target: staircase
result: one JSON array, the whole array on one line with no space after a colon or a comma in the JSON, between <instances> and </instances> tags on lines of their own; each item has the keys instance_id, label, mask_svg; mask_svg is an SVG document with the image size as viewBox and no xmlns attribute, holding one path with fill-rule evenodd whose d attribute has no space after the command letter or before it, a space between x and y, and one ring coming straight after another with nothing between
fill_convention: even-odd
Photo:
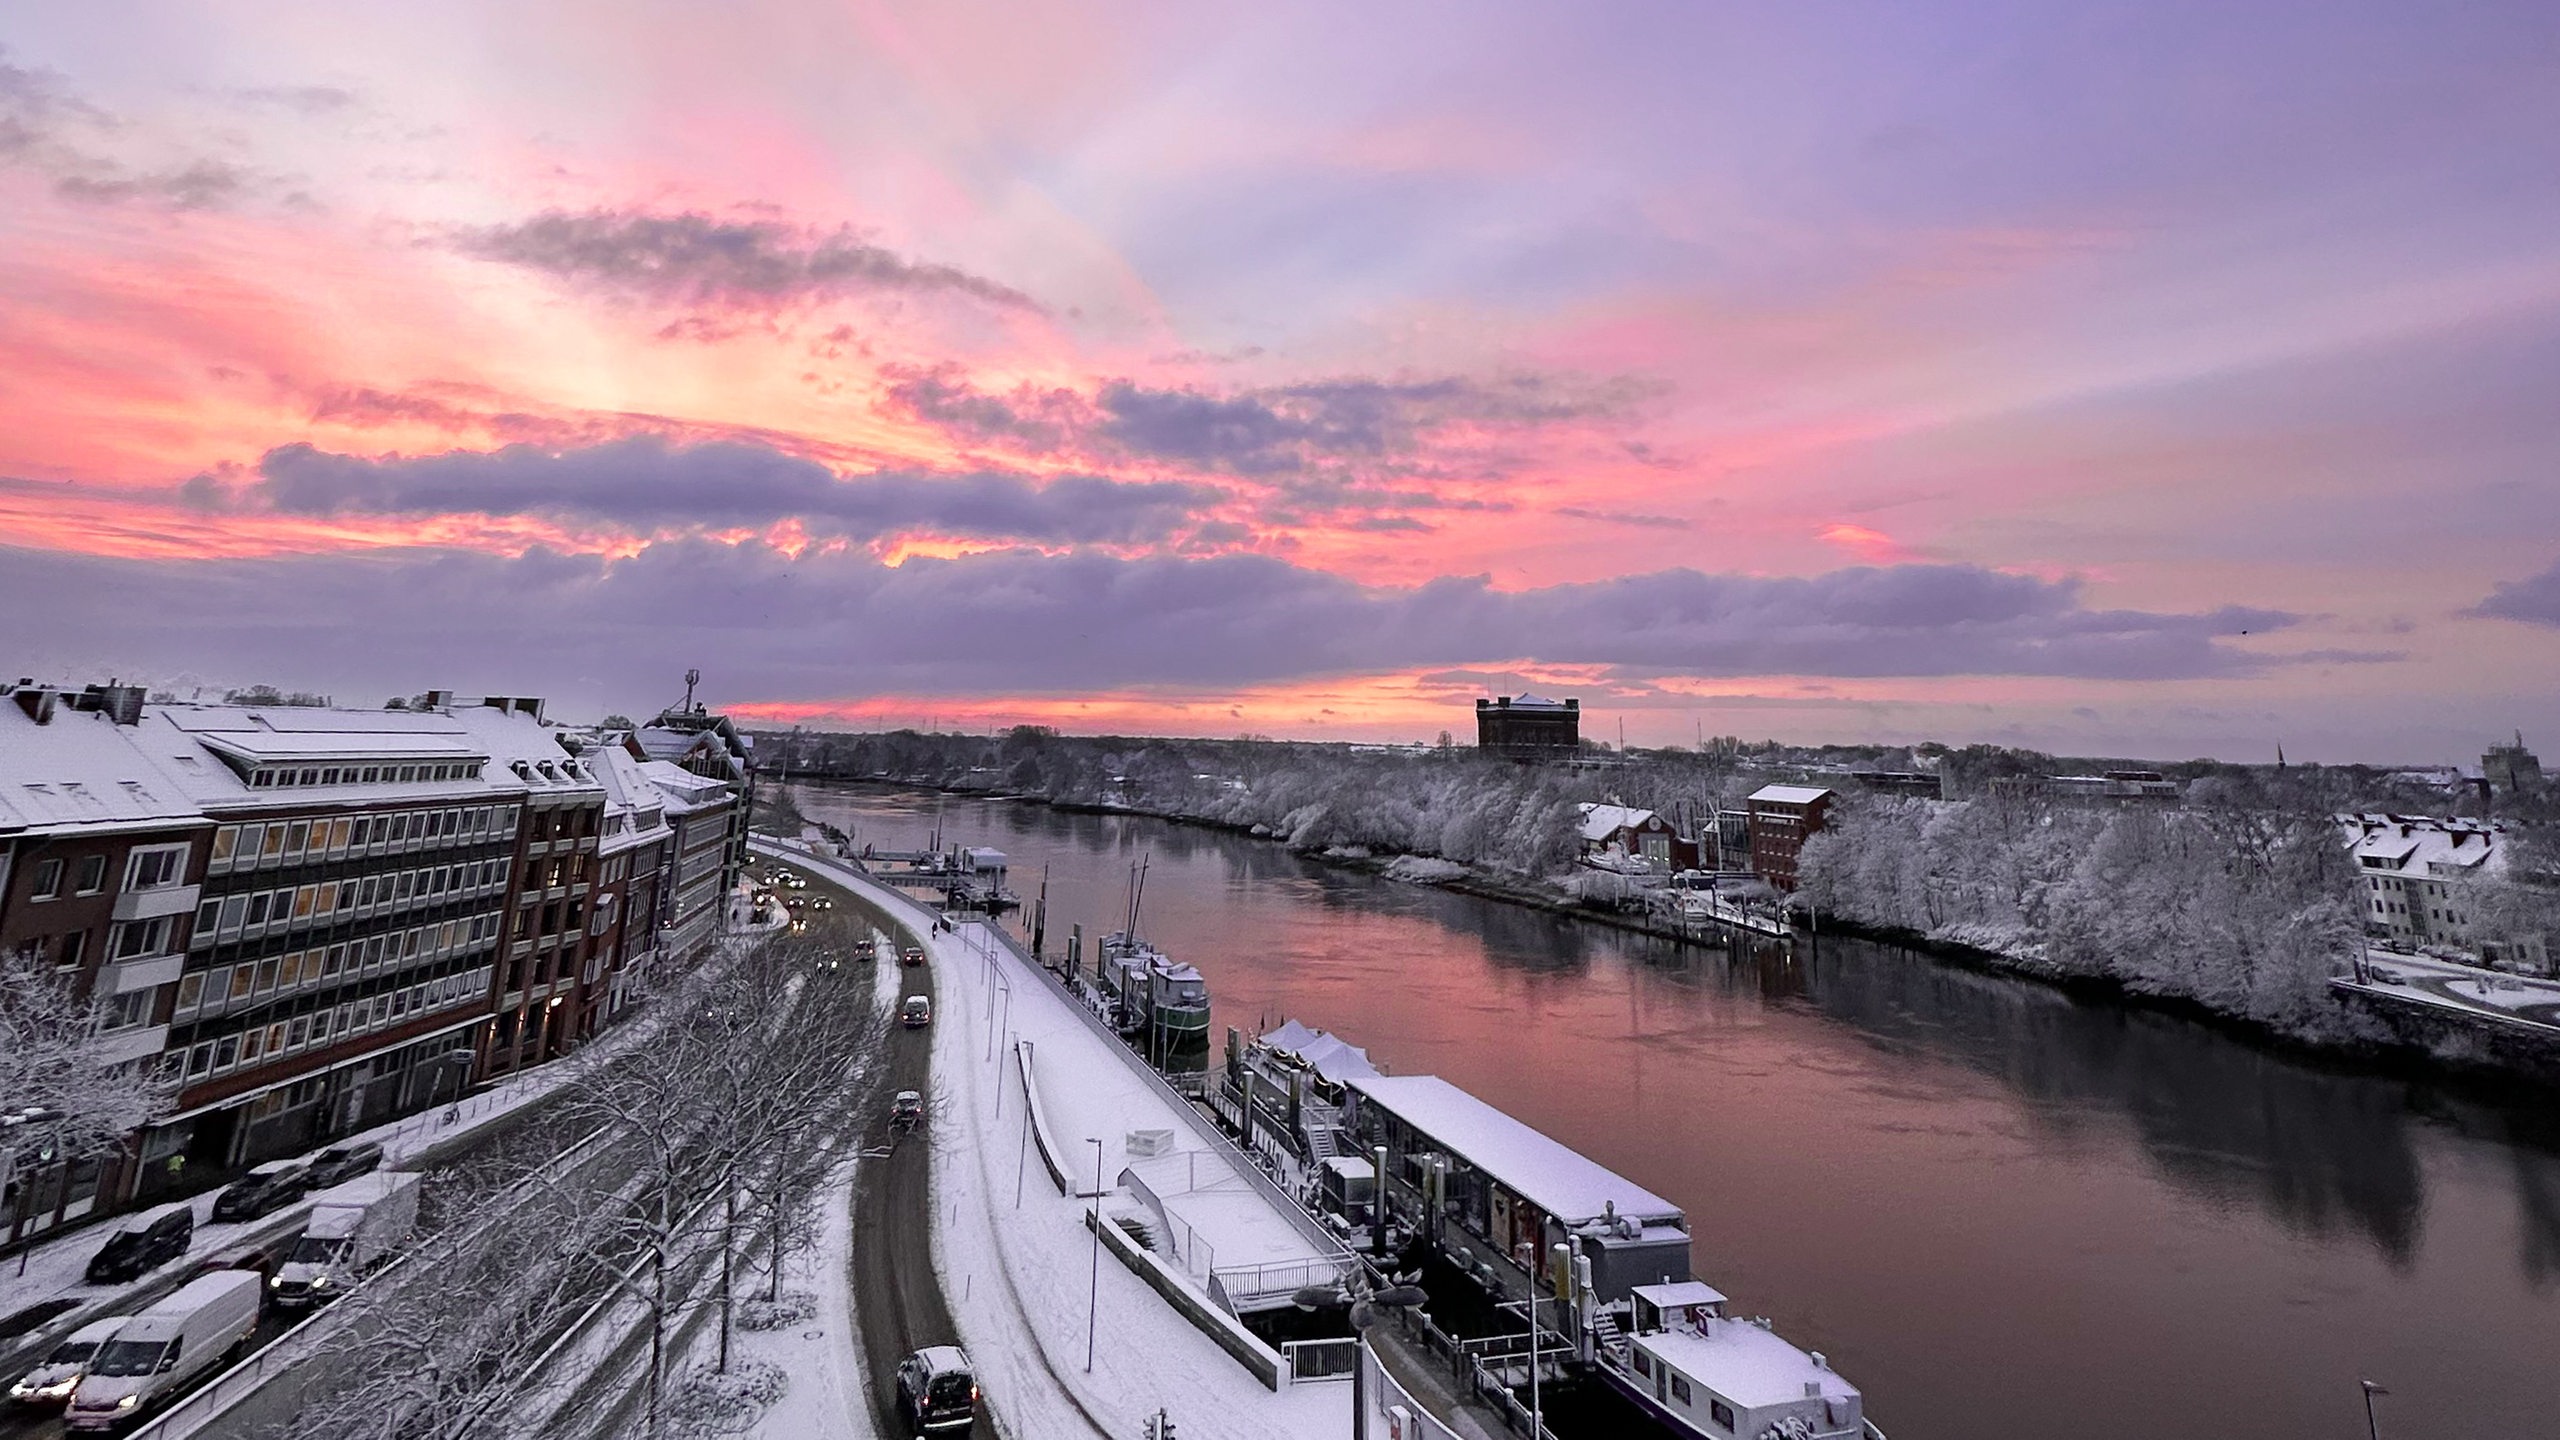
<instances>
[{"instance_id":1,"label":"staircase","mask_svg":"<svg viewBox=\"0 0 2560 1440\"><path fill-rule=\"evenodd\" d=\"M1336 1130L1329 1126L1309 1126L1307 1132L1309 1149L1312 1160L1317 1165L1341 1154L1336 1139Z\"/></svg>"},{"instance_id":2,"label":"staircase","mask_svg":"<svg viewBox=\"0 0 2560 1440\"><path fill-rule=\"evenodd\" d=\"M1623 1368L1628 1364L1628 1340L1620 1329L1613 1313L1605 1309L1594 1308L1589 1326L1596 1351L1607 1355L1614 1363Z\"/></svg>"}]
</instances>

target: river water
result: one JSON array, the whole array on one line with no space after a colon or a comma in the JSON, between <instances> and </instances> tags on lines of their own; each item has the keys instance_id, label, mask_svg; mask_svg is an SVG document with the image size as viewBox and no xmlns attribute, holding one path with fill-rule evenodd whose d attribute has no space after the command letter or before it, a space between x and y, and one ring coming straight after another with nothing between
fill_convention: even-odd
<instances>
[{"instance_id":1,"label":"river water","mask_svg":"<svg viewBox=\"0 0 2560 1440\"><path fill-rule=\"evenodd\" d=\"M885 850L943 841L1001 847L1027 900L1048 868L1050 946L1081 922L1089 939L1118 926L1131 864L1151 856L1142 931L1206 975L1214 997L1213 1039L1294 1016L1363 1046L1390 1073L1437 1073L1684 1206L1692 1224L1695 1271L1800 1345L1828 1352L1894 1440L1972 1440L1976 1437L2361 1436L2361 1376L2390 1388L2377 1403L2384 1436L2560 1437L2560 1116L2305 1063L2178 1019L2074 1000L2040 985L1954 969L1896 948L1833 937L1788 957L1677 945L1311 862L1271 843L1164 822L857 787L800 787L802 810Z\"/></svg>"}]
</instances>

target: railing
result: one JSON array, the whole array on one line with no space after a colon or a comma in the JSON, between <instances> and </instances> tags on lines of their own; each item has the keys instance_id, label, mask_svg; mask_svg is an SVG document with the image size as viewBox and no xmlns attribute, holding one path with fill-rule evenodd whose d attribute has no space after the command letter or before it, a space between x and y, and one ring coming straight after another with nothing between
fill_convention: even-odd
<instances>
[{"instance_id":1,"label":"railing","mask_svg":"<svg viewBox=\"0 0 2560 1440\"><path fill-rule=\"evenodd\" d=\"M1281 1348L1288 1365L1288 1373L1292 1382L1323 1380L1349 1379L1359 1362L1360 1346L1356 1337L1291 1341L1284 1342Z\"/></svg>"}]
</instances>

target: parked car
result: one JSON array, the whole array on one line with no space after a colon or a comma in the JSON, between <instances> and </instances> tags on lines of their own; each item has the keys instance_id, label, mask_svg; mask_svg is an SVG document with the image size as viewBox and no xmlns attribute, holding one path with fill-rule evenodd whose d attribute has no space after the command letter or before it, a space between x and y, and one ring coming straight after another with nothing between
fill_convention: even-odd
<instances>
[{"instance_id":1,"label":"parked car","mask_svg":"<svg viewBox=\"0 0 2560 1440\"><path fill-rule=\"evenodd\" d=\"M66 1425L72 1430L111 1430L129 1426L153 1407L236 1354L257 1326L262 1283L255 1274L243 1271L197 1278L131 1319L100 1346L72 1394L66 1414Z\"/></svg>"},{"instance_id":2,"label":"parked car","mask_svg":"<svg viewBox=\"0 0 2560 1440\"><path fill-rule=\"evenodd\" d=\"M310 1166L302 1160L278 1160L259 1165L224 1190L215 1201L211 1217L217 1221L234 1221L258 1218L301 1198L309 1186Z\"/></svg>"},{"instance_id":3,"label":"parked car","mask_svg":"<svg viewBox=\"0 0 2560 1440\"><path fill-rule=\"evenodd\" d=\"M910 995L905 998L901 1006L900 1021L905 1028L923 1028L931 1023L931 1001L927 995Z\"/></svg>"},{"instance_id":4,"label":"parked car","mask_svg":"<svg viewBox=\"0 0 2560 1440\"><path fill-rule=\"evenodd\" d=\"M89 1322L58 1343L32 1371L11 1385L10 1399L21 1405L50 1407L67 1404L99 1347L125 1325L130 1317L114 1316Z\"/></svg>"},{"instance_id":5,"label":"parked car","mask_svg":"<svg viewBox=\"0 0 2560 1440\"><path fill-rule=\"evenodd\" d=\"M926 958L924 950L920 947L911 947L904 948L901 954L901 965L906 966L919 966L924 964Z\"/></svg>"},{"instance_id":6,"label":"parked car","mask_svg":"<svg viewBox=\"0 0 2560 1440\"><path fill-rule=\"evenodd\" d=\"M893 1097L890 1118L892 1129L902 1132L913 1130L924 1118L924 1103L920 1092L913 1090L902 1090Z\"/></svg>"},{"instance_id":7,"label":"parked car","mask_svg":"<svg viewBox=\"0 0 2560 1440\"><path fill-rule=\"evenodd\" d=\"M384 1161L384 1149L379 1143L357 1142L325 1149L312 1163L307 1185L310 1190L325 1189L377 1170Z\"/></svg>"},{"instance_id":8,"label":"parked car","mask_svg":"<svg viewBox=\"0 0 2560 1440\"><path fill-rule=\"evenodd\" d=\"M900 1363L898 1374L901 1408L913 1429L922 1433L973 1427L980 1393L965 1353L957 1346L936 1346L916 1351Z\"/></svg>"},{"instance_id":9,"label":"parked car","mask_svg":"<svg viewBox=\"0 0 2560 1440\"><path fill-rule=\"evenodd\" d=\"M185 1254L193 1237L194 1215L191 1202L178 1202L147 1211L126 1221L87 1264L85 1278L89 1284L127 1284L160 1265Z\"/></svg>"},{"instance_id":10,"label":"parked car","mask_svg":"<svg viewBox=\"0 0 2560 1440\"><path fill-rule=\"evenodd\" d=\"M204 1257L189 1273L189 1280L231 1271L242 1271L256 1274L263 1280L275 1274L295 1245L295 1238L285 1234L258 1244L241 1245Z\"/></svg>"}]
</instances>

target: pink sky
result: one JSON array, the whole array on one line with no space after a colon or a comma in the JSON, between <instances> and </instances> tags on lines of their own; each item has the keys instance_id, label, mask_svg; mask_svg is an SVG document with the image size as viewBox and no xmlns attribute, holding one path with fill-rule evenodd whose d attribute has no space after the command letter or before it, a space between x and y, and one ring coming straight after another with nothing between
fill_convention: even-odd
<instances>
[{"instance_id":1,"label":"pink sky","mask_svg":"<svg viewBox=\"0 0 2560 1440\"><path fill-rule=\"evenodd\" d=\"M2447 759L2558 721L2560 346L2560 21L2524 4L2425 22L2379 3L2305 15L2264 3L2187 16L1978 3L1894 16L1810 7L1101 7L760 3L734 7L466 4L60 11L0 20L0 603L22 674L388 693L525 676L573 706L642 710L697 664L718 700L770 718L1402 737L1458 728L1483 685L1563 688L1643 744L1725 732L1813 740L1997 740L2077 753ZM577 618L593 650L549 677L515 655L532 614ZM467 571L487 605L434 625L418 601ZM319 593L349 595L350 646L306 628Z\"/></svg>"}]
</instances>

